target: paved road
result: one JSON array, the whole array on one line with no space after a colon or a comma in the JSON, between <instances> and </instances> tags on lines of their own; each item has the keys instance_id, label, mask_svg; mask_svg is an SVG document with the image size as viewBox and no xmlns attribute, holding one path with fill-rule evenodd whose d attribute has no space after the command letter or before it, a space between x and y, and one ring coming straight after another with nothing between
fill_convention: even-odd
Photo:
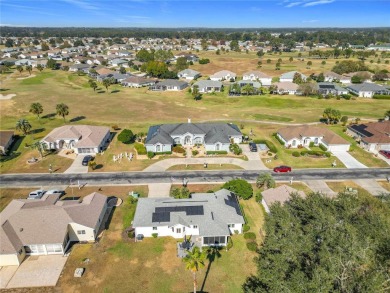
<instances>
[{"instance_id":1,"label":"paved road","mask_svg":"<svg viewBox=\"0 0 390 293\"><path fill-rule=\"evenodd\" d=\"M154 172L127 172L105 173L67 174L63 173L55 174L40 173L42 174L9 174L0 176L0 187L39 187L45 185L69 185L71 179L73 183L79 180L90 185L132 184L169 183L181 183L185 177L190 182L197 182L201 183L214 182L225 182L233 178L242 178L249 181L254 181L260 172L272 172L261 170L219 170L217 171ZM307 169L295 170L290 173L281 173L273 174L275 180L289 181L292 175L295 180L303 181L310 180L343 180L366 179L385 179L390 176L390 168L345 169L333 169Z\"/></svg>"}]
</instances>

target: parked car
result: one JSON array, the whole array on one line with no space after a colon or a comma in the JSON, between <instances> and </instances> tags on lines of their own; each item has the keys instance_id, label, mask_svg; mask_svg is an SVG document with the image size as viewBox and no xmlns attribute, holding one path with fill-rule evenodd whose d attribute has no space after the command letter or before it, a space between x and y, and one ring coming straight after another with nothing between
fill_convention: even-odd
<instances>
[{"instance_id":1,"label":"parked car","mask_svg":"<svg viewBox=\"0 0 390 293\"><path fill-rule=\"evenodd\" d=\"M56 189L51 189L53 190L49 190L45 193L48 195L56 194L60 194L60 196L64 195L65 193L65 191L64 190Z\"/></svg>"},{"instance_id":2,"label":"parked car","mask_svg":"<svg viewBox=\"0 0 390 293\"><path fill-rule=\"evenodd\" d=\"M83 158L82 163L83 166L88 166L88 163L94 159L93 156L89 155L87 155Z\"/></svg>"},{"instance_id":3,"label":"parked car","mask_svg":"<svg viewBox=\"0 0 390 293\"><path fill-rule=\"evenodd\" d=\"M257 149L257 145L255 143L251 142L250 144L249 142L249 148L251 152L257 152L258 150Z\"/></svg>"},{"instance_id":4,"label":"parked car","mask_svg":"<svg viewBox=\"0 0 390 293\"><path fill-rule=\"evenodd\" d=\"M390 159L390 151L382 150L380 150L379 153L385 157L385 158Z\"/></svg>"},{"instance_id":5,"label":"parked car","mask_svg":"<svg viewBox=\"0 0 390 293\"><path fill-rule=\"evenodd\" d=\"M44 190L36 190L31 192L30 192L27 199L38 199L42 198L43 194L44 195L46 191Z\"/></svg>"},{"instance_id":6,"label":"parked car","mask_svg":"<svg viewBox=\"0 0 390 293\"><path fill-rule=\"evenodd\" d=\"M272 170L275 172L290 172L292 171L291 167L287 166L280 166L276 167Z\"/></svg>"}]
</instances>

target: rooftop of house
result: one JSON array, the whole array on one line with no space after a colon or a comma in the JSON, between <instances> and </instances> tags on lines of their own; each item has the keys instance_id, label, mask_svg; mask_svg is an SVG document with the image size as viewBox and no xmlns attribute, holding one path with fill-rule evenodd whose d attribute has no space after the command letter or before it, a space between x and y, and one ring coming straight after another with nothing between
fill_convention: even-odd
<instances>
[{"instance_id":1,"label":"rooftop of house","mask_svg":"<svg viewBox=\"0 0 390 293\"><path fill-rule=\"evenodd\" d=\"M5 147L3 146L7 145L10 140L11 139L12 139L14 135L14 131L0 131L0 146Z\"/></svg>"},{"instance_id":2,"label":"rooftop of house","mask_svg":"<svg viewBox=\"0 0 390 293\"><path fill-rule=\"evenodd\" d=\"M327 128L309 125L301 125L299 126L291 126L279 129L278 132L286 141L296 138L296 139L300 139L304 137L322 137L322 139L325 143L334 145L337 144L351 144L344 139Z\"/></svg>"},{"instance_id":3,"label":"rooftop of house","mask_svg":"<svg viewBox=\"0 0 390 293\"><path fill-rule=\"evenodd\" d=\"M361 92L366 91L371 92L384 91L388 91L388 89L383 86L373 83L363 82L365 83L355 84L350 84L346 87L354 91Z\"/></svg>"},{"instance_id":4,"label":"rooftop of house","mask_svg":"<svg viewBox=\"0 0 390 293\"><path fill-rule=\"evenodd\" d=\"M379 122L375 122L364 124L356 124L348 126L349 129L360 134L361 135L363 140L368 143L390 143L390 122L388 119L387 121Z\"/></svg>"},{"instance_id":5,"label":"rooftop of house","mask_svg":"<svg viewBox=\"0 0 390 293\"><path fill-rule=\"evenodd\" d=\"M302 78L306 79L307 77L303 74L299 72L295 71L292 71L284 73L279 77L282 79L293 79L295 74L297 73L300 74Z\"/></svg>"},{"instance_id":6,"label":"rooftop of house","mask_svg":"<svg viewBox=\"0 0 390 293\"><path fill-rule=\"evenodd\" d=\"M47 135L41 140L49 143L55 142L61 140L75 140L76 142L75 147L98 147L109 131L108 127L101 126L79 125L65 125L54 129Z\"/></svg>"},{"instance_id":7,"label":"rooftop of house","mask_svg":"<svg viewBox=\"0 0 390 293\"><path fill-rule=\"evenodd\" d=\"M278 82L273 84L276 85L279 91L280 90L287 90L294 91L298 90L299 85L292 82Z\"/></svg>"},{"instance_id":8,"label":"rooftop of house","mask_svg":"<svg viewBox=\"0 0 390 293\"><path fill-rule=\"evenodd\" d=\"M250 72L246 72L242 75L245 76L250 76L252 75L258 78L271 78L271 76L269 76L266 74L262 72L258 71L248 71Z\"/></svg>"},{"instance_id":9,"label":"rooftop of house","mask_svg":"<svg viewBox=\"0 0 390 293\"><path fill-rule=\"evenodd\" d=\"M69 223L76 223L90 228L94 228L98 222L100 215L107 201L107 197L101 194L95 192L87 196L81 201L77 200L63 201L59 201L59 195L45 195L40 199L17 199L12 201L0 214L0 254L8 254L15 253L20 249L22 245L52 243L63 243L68 227Z\"/></svg>"},{"instance_id":10,"label":"rooftop of house","mask_svg":"<svg viewBox=\"0 0 390 293\"><path fill-rule=\"evenodd\" d=\"M137 209L134 216L133 227L145 227L172 226L177 224L181 224L188 227L192 225L197 225L201 236L215 236L230 235L228 224L238 223L245 224L236 196L225 188L214 193L198 193L192 194L191 198L187 199L159 198L140 198L138 202Z\"/></svg>"},{"instance_id":11,"label":"rooftop of house","mask_svg":"<svg viewBox=\"0 0 390 293\"><path fill-rule=\"evenodd\" d=\"M232 77L236 77L236 73L232 72L228 70L221 70L223 71L219 71L213 74L211 77L218 77L216 78L220 77L220 78L228 76Z\"/></svg>"},{"instance_id":12,"label":"rooftop of house","mask_svg":"<svg viewBox=\"0 0 390 293\"><path fill-rule=\"evenodd\" d=\"M199 88L211 87L215 87L219 88L223 86L222 82L218 81L206 80L200 80L193 84L199 86Z\"/></svg>"}]
</instances>

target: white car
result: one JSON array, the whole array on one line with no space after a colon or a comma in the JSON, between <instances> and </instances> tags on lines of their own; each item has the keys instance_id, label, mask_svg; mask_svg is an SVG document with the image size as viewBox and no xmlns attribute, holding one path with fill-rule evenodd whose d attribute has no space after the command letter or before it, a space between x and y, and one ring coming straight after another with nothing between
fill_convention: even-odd
<instances>
[{"instance_id":1,"label":"white car","mask_svg":"<svg viewBox=\"0 0 390 293\"><path fill-rule=\"evenodd\" d=\"M30 192L30 193L27 199L39 199L44 195L46 191L44 190L37 190Z\"/></svg>"},{"instance_id":2,"label":"white car","mask_svg":"<svg viewBox=\"0 0 390 293\"><path fill-rule=\"evenodd\" d=\"M60 196L64 195L65 193L65 191L60 189L51 189L53 190L48 190L45 194L47 195L60 194Z\"/></svg>"}]
</instances>

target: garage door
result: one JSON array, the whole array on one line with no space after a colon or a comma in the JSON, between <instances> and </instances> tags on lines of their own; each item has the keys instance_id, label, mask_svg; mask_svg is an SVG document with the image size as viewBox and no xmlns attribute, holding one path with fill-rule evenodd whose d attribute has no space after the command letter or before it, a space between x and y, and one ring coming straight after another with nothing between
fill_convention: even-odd
<instances>
[{"instance_id":1,"label":"garage door","mask_svg":"<svg viewBox=\"0 0 390 293\"><path fill-rule=\"evenodd\" d=\"M328 151L349 151L349 147L351 146L348 145L330 145L328 149Z\"/></svg>"},{"instance_id":2,"label":"garage door","mask_svg":"<svg viewBox=\"0 0 390 293\"><path fill-rule=\"evenodd\" d=\"M94 153L94 148L79 148L78 150L79 154L90 153Z\"/></svg>"},{"instance_id":3,"label":"garage door","mask_svg":"<svg viewBox=\"0 0 390 293\"><path fill-rule=\"evenodd\" d=\"M41 244L43 245L31 245L25 246L25 250L27 254L46 254L45 245Z\"/></svg>"}]
</instances>

